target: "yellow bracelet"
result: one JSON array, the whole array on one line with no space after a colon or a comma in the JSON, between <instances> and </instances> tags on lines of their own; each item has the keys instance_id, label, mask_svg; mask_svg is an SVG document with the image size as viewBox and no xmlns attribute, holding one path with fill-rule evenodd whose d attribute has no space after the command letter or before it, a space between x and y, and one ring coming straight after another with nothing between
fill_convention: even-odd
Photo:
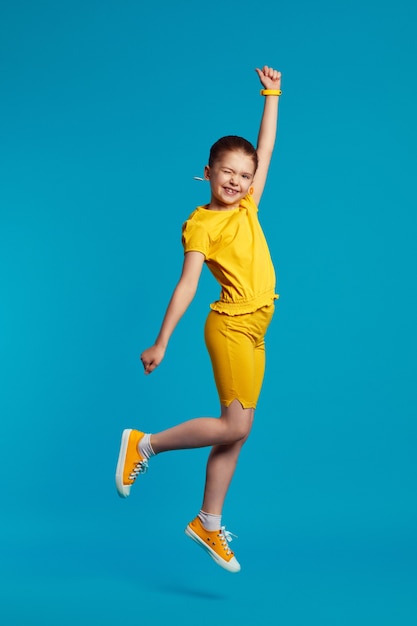
<instances>
[{"instance_id":1,"label":"yellow bracelet","mask_svg":"<svg viewBox=\"0 0 417 626\"><path fill-rule=\"evenodd\" d=\"M260 94L264 96L272 95L275 96L280 96L282 95L282 91L280 90L268 89L264 89L260 91Z\"/></svg>"}]
</instances>

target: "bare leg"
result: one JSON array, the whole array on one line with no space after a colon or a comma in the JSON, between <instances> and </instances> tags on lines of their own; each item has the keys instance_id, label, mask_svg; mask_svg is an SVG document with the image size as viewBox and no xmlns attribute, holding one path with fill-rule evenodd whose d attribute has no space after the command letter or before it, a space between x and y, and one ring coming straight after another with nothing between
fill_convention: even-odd
<instances>
[{"instance_id":1,"label":"bare leg","mask_svg":"<svg viewBox=\"0 0 417 626\"><path fill-rule=\"evenodd\" d=\"M159 453L174 450L220 445L232 445L244 439L249 434L253 418L253 409L243 409L238 401L234 400L229 407L222 407L221 418L198 418L190 420L151 436L151 444L155 453Z\"/></svg>"},{"instance_id":2,"label":"bare leg","mask_svg":"<svg viewBox=\"0 0 417 626\"><path fill-rule=\"evenodd\" d=\"M231 411L246 411L250 412L250 422L249 429L245 437L231 444L225 445L215 445L211 450L207 464L206 475L206 479L202 509L204 511L216 515L221 515L224 502L226 495L235 471L239 455L242 448L249 435L250 429L252 425L254 413L254 409L243 409L238 402L238 406L222 407L222 412L226 414Z\"/></svg>"}]
</instances>

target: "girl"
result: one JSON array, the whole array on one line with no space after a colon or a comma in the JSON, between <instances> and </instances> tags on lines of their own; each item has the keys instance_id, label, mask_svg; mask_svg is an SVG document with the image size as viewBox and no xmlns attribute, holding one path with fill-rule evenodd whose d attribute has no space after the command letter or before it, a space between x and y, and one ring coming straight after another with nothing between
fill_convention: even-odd
<instances>
[{"instance_id":1,"label":"girl","mask_svg":"<svg viewBox=\"0 0 417 626\"><path fill-rule=\"evenodd\" d=\"M231 572L238 572L241 567L229 546L231 535L221 523L222 508L236 465L241 448L249 436L264 374L265 358L264 337L274 311L275 289L275 274L267 244L257 217L257 207L262 195L275 142L281 81L281 73L268 66L256 70L263 88L264 106L256 150L246 139L235 136L223 137L211 147L208 164L204 171L204 178L210 182L211 196L209 204L197 207L183 226L184 261L181 276L170 301L158 336L154 344L140 355L146 375L152 373L163 359L171 334L194 297L204 262L221 285L220 299L212 304L205 326L205 340L210 356L222 411L219 418L194 418L155 435L130 429L123 430L116 472L116 485L120 497L127 497L137 476L146 470L151 456L167 451L212 446L207 464L205 488L201 510L185 529L186 534L206 550L218 565Z\"/></svg>"}]
</instances>

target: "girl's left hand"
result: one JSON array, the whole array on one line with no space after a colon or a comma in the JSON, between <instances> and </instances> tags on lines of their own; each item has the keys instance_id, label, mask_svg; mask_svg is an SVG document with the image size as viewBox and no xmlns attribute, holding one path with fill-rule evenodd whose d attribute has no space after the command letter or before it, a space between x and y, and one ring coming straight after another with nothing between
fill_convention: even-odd
<instances>
[{"instance_id":1,"label":"girl's left hand","mask_svg":"<svg viewBox=\"0 0 417 626\"><path fill-rule=\"evenodd\" d=\"M281 89L281 73L273 68L265 65L262 69L256 68L255 70L257 73L262 84L265 89Z\"/></svg>"}]
</instances>

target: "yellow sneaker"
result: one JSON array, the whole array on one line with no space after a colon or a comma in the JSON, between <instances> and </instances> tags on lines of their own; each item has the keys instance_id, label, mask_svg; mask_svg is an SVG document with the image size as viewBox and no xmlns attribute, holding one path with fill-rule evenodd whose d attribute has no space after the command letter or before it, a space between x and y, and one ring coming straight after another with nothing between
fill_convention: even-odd
<instances>
[{"instance_id":1,"label":"yellow sneaker","mask_svg":"<svg viewBox=\"0 0 417 626\"><path fill-rule=\"evenodd\" d=\"M129 496L131 486L134 482L139 474L146 472L148 465L147 460L142 456L138 450L138 445L145 433L131 429L125 429L122 434L120 449L116 471L116 486L119 496L125 498Z\"/></svg>"},{"instance_id":2,"label":"yellow sneaker","mask_svg":"<svg viewBox=\"0 0 417 626\"><path fill-rule=\"evenodd\" d=\"M219 530L215 531L207 531L203 526L198 516L189 523L184 532L199 545L204 548L216 563L228 571L234 573L240 572L241 566L227 544L232 540L232 533L226 530L224 526Z\"/></svg>"}]
</instances>

